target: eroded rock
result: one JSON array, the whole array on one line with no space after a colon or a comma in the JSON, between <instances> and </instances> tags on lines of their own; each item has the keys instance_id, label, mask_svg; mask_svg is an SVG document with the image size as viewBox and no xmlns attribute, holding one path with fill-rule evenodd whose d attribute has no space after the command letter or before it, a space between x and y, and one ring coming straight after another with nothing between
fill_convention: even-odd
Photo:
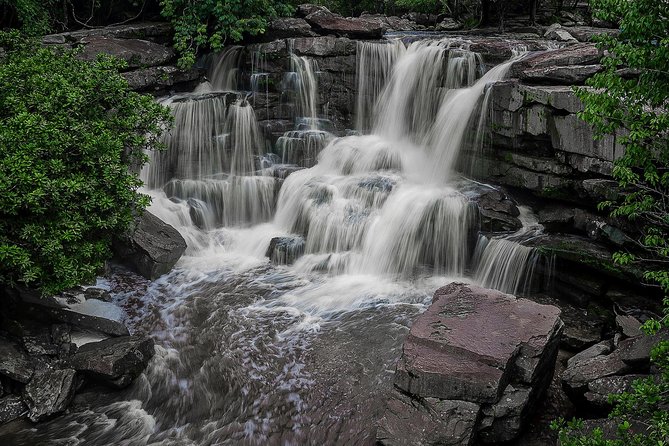
<instances>
[{"instance_id":1,"label":"eroded rock","mask_svg":"<svg viewBox=\"0 0 669 446\"><path fill-rule=\"evenodd\" d=\"M146 210L138 221L134 230L129 236L115 244L115 252L121 260L135 267L138 272L148 279L153 280L170 271L184 252L187 246L185 241L178 231Z\"/></svg>"},{"instance_id":2,"label":"eroded rock","mask_svg":"<svg viewBox=\"0 0 669 446\"><path fill-rule=\"evenodd\" d=\"M174 59L176 53L172 48L159 44L145 40L137 39L122 39L110 37L96 36L92 36L82 39L80 43L84 45L82 51L77 56L84 60L91 61L95 60L100 53L107 54L122 60L128 64L128 68L134 68L163 65Z\"/></svg>"},{"instance_id":3,"label":"eroded rock","mask_svg":"<svg viewBox=\"0 0 669 446\"><path fill-rule=\"evenodd\" d=\"M22 398L18 396L5 396L4 398L0 398L0 424L6 423L22 416L28 411L28 409Z\"/></svg>"},{"instance_id":4,"label":"eroded rock","mask_svg":"<svg viewBox=\"0 0 669 446\"><path fill-rule=\"evenodd\" d=\"M28 383L33 374L34 368L27 354L15 344L3 338L0 338L0 374L22 383Z\"/></svg>"},{"instance_id":5,"label":"eroded rock","mask_svg":"<svg viewBox=\"0 0 669 446\"><path fill-rule=\"evenodd\" d=\"M113 338L86 344L80 347L76 353L69 360L72 367L90 377L115 388L122 388L127 386L141 374L154 354L154 341L149 337L127 336L125 337Z\"/></svg>"}]
</instances>

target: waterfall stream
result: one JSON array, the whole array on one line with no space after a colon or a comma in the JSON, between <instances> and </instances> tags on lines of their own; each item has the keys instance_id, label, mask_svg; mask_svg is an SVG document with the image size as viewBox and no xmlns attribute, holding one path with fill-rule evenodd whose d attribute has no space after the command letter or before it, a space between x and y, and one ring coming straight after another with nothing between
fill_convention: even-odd
<instances>
[{"instance_id":1,"label":"waterfall stream","mask_svg":"<svg viewBox=\"0 0 669 446\"><path fill-rule=\"evenodd\" d=\"M487 69L465 40L421 40L405 46L401 41L359 44L357 61L357 130L366 134L336 137L322 128L325 117L318 102L318 68L314 61L292 54L291 71L285 74L284 89L295 98L295 128L279 139L273 154L259 131L250 94L264 94L257 81L265 74L257 62L250 93L240 89L240 47L233 47L214 59L208 81L193 92L162 100L175 115L175 126L165 139L168 151L151 154L151 162L141 173L153 201L150 210L181 232L189 248L172 272L149 285L120 272L110 285L116 300L128 309L132 330L149 333L156 339L158 352L145 374L130 388L116 394L94 389L79 396L70 413L46 423L8 433L11 444L39 444L56 439L62 444L205 445L238 444L374 444L374 422L383 410L383 393L391 386L394 364L411 321L428 306L434 289L453 280L472 281L511 292L523 291L536 252L517 243L527 234L478 240L478 209L458 187L462 180L454 169L463 146L481 138L487 85L505 78L511 61ZM285 237L289 247L268 261L268 246ZM275 173L287 163L304 167L283 178Z\"/></svg>"}]
</instances>

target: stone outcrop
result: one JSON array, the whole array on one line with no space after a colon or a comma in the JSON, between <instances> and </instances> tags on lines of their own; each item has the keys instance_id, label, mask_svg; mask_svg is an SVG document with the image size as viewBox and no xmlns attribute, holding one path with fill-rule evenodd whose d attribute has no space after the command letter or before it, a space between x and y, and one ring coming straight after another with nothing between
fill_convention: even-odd
<instances>
[{"instance_id":1,"label":"stone outcrop","mask_svg":"<svg viewBox=\"0 0 669 446\"><path fill-rule=\"evenodd\" d=\"M412 427L410 421L417 418L429 419L432 426L446 430L433 432L424 444L470 444L476 438L488 443L511 440L516 437L524 426L527 417L550 381L552 374L563 325L559 317L559 309L474 286L455 283L437 290L429 309L415 321L403 346L403 352L395 374L395 392L390 396L387 410L379 425L378 440L386 444L409 444L416 435L422 435L419 427ZM461 413L463 417L444 420L441 411L450 414ZM435 415L428 409L440 405ZM449 441L444 435L453 435ZM406 394L416 402L407 399Z\"/></svg>"},{"instance_id":2,"label":"stone outcrop","mask_svg":"<svg viewBox=\"0 0 669 446\"><path fill-rule=\"evenodd\" d=\"M79 57L85 60L93 60L101 53L113 56L127 62L127 67L122 74L127 81L131 89L139 91L148 91L162 93L172 90L191 90L197 80L201 79L202 73L199 69L181 70L176 65L176 54L170 45L172 37L172 31L170 23L146 22L75 31L45 36L41 41L46 45L55 45L80 49Z\"/></svg>"},{"instance_id":3,"label":"stone outcrop","mask_svg":"<svg viewBox=\"0 0 669 446\"><path fill-rule=\"evenodd\" d=\"M99 381L114 388L121 388L126 387L143 371L154 354L154 341L149 337L127 336L108 339L83 345L69 360L70 365L76 370L95 380Z\"/></svg>"},{"instance_id":4,"label":"stone outcrop","mask_svg":"<svg viewBox=\"0 0 669 446\"><path fill-rule=\"evenodd\" d=\"M146 210L138 220L134 229L129 235L115 243L114 250L119 259L135 268L139 273L148 279L153 280L170 271L184 252L187 246L185 241L178 231Z\"/></svg>"},{"instance_id":5,"label":"stone outcrop","mask_svg":"<svg viewBox=\"0 0 669 446\"><path fill-rule=\"evenodd\" d=\"M343 17L338 14L332 13L324 7L307 15L305 19L310 25L320 33L333 34L338 36L355 38L372 39L380 38L385 31L382 20L364 17L355 18L351 17Z\"/></svg>"},{"instance_id":6,"label":"stone outcrop","mask_svg":"<svg viewBox=\"0 0 669 446\"><path fill-rule=\"evenodd\" d=\"M21 383L28 383L34 373L34 367L26 353L17 345L5 339L0 338L0 374Z\"/></svg>"},{"instance_id":7,"label":"stone outcrop","mask_svg":"<svg viewBox=\"0 0 669 446\"><path fill-rule=\"evenodd\" d=\"M270 244L266 252L266 257L268 257L272 263L283 265L289 265L293 263L304 253L305 245L305 241L303 237L299 236L291 236L287 237L275 237L271 239Z\"/></svg>"}]
</instances>

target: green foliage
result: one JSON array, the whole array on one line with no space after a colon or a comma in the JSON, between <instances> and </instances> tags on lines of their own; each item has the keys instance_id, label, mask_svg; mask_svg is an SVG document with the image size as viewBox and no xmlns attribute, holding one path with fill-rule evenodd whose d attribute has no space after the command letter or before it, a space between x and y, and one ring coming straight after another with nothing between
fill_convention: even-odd
<instances>
[{"instance_id":1,"label":"green foliage","mask_svg":"<svg viewBox=\"0 0 669 446\"><path fill-rule=\"evenodd\" d=\"M6 50L0 61L0 284L7 286L19 284L41 288L44 293L52 293L92 279L109 256L112 237L128 228L136 214L148 204L148 198L136 192L142 181L128 167L145 163L144 149L156 147L160 133L170 121L169 112L150 97L129 91L127 83L118 73L120 63L108 57L101 57L94 63L80 62L71 51L57 52L23 40L16 34L0 33L0 46Z\"/></svg>"},{"instance_id":2,"label":"green foliage","mask_svg":"<svg viewBox=\"0 0 669 446\"><path fill-rule=\"evenodd\" d=\"M395 2L397 7L405 10L422 13L442 13L445 9L445 3L441 0L398 0Z\"/></svg>"},{"instance_id":3,"label":"green foliage","mask_svg":"<svg viewBox=\"0 0 669 446\"><path fill-rule=\"evenodd\" d=\"M617 36L600 37L600 47L608 51L602 62L605 70L588 80L588 88L576 91L586 107L580 116L594 126L600 136L613 133L625 147L625 154L616 162L613 174L625 191L620 200L603 202L599 209L610 209L613 216L627 219L636 225L639 235L635 252L616 253L613 260L622 265L636 263L646 270L643 278L659 287L665 295L669 294L669 164L669 2L653 0L592 0L591 4L596 16L604 20L620 23L621 33ZM561 444L565 446L656 446L669 444L669 342L661 341L653 350L652 359L661 372L655 377L636 381L632 392L610 396L615 404L611 417L619 421L617 435L607 439L598 428L588 433L578 420L569 423L557 422L552 426L559 431ZM662 301L665 309L662 320L649 320L642 328L649 335L669 325L669 297Z\"/></svg>"},{"instance_id":4,"label":"green foliage","mask_svg":"<svg viewBox=\"0 0 669 446\"><path fill-rule=\"evenodd\" d=\"M15 16L21 27L22 32L28 35L38 36L50 32L52 20L49 13L49 9L55 6L56 0L0 0L0 10L7 8Z\"/></svg>"},{"instance_id":5,"label":"green foliage","mask_svg":"<svg viewBox=\"0 0 669 446\"><path fill-rule=\"evenodd\" d=\"M245 34L256 35L264 33L270 21L279 16L291 15L292 7L286 2L279 0L235 0L231 1L215 0L200 0L195 2L190 0L161 0L160 4L162 8L161 14L172 23L175 32L174 41L174 47L180 54L179 64L180 68L188 68L194 64L199 50L204 49L219 50L227 43L241 41Z\"/></svg>"}]
</instances>

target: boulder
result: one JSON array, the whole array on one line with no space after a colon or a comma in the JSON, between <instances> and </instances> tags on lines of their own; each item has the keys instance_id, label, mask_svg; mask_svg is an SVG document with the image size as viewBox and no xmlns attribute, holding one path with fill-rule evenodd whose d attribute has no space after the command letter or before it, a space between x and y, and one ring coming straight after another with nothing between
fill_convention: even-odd
<instances>
[{"instance_id":1,"label":"boulder","mask_svg":"<svg viewBox=\"0 0 669 446\"><path fill-rule=\"evenodd\" d=\"M382 37L385 30L383 21L369 18L363 18L343 17L337 14L331 12L326 9L319 9L306 16L306 20L317 32L352 38L371 39L377 39Z\"/></svg>"},{"instance_id":2,"label":"boulder","mask_svg":"<svg viewBox=\"0 0 669 446\"><path fill-rule=\"evenodd\" d=\"M628 365L638 367L648 367L650 363L650 355L653 348L658 342L667 339L667 332L660 332L660 333L650 336L642 334L636 337L623 340L618 347L621 355L621 359Z\"/></svg>"},{"instance_id":3,"label":"boulder","mask_svg":"<svg viewBox=\"0 0 669 446\"><path fill-rule=\"evenodd\" d=\"M317 35L312 29L305 19L301 18L282 17L274 20L270 23L265 34L268 38L275 39L298 37L313 37Z\"/></svg>"},{"instance_id":4,"label":"boulder","mask_svg":"<svg viewBox=\"0 0 669 446\"><path fill-rule=\"evenodd\" d=\"M585 362L593 358L611 353L613 348L613 344L611 340L604 340L578 353L572 357L567 361L567 367L574 367L577 363L581 362Z\"/></svg>"},{"instance_id":5,"label":"boulder","mask_svg":"<svg viewBox=\"0 0 669 446\"><path fill-rule=\"evenodd\" d=\"M29 409L28 416L32 421L36 422L41 421L65 410L70 403L74 395L77 385L76 376L76 372L71 369L58 370L50 367L37 370L34 376L24 389L23 395Z\"/></svg>"},{"instance_id":6,"label":"boulder","mask_svg":"<svg viewBox=\"0 0 669 446\"><path fill-rule=\"evenodd\" d=\"M482 420L475 428L484 442L507 441L514 438L521 430L552 377L560 337L563 327L559 309L472 285L453 283L436 291L431 307L415 321L403 346L403 352L395 372L395 387L413 398L432 399L453 404L464 401L481 408ZM385 441L389 444L407 444L401 440L424 434L419 426L400 421L401 426L389 426L392 420L404 419L394 414L400 406L389 407L384 418L383 436L393 432L397 436ZM430 432L431 438L439 437L421 444L463 444L460 437L454 437L450 443L444 431ZM457 423L456 415L452 415L451 423ZM468 416L465 426L472 422ZM389 401L397 400L394 395Z\"/></svg>"},{"instance_id":7,"label":"boulder","mask_svg":"<svg viewBox=\"0 0 669 446\"><path fill-rule=\"evenodd\" d=\"M107 54L127 62L127 68L136 68L163 65L174 59L176 52L170 47L145 40L135 39L122 39L109 37L95 36L91 36L80 40L83 47L78 57L84 60L91 61L95 60L100 53Z\"/></svg>"},{"instance_id":8,"label":"boulder","mask_svg":"<svg viewBox=\"0 0 669 446\"><path fill-rule=\"evenodd\" d=\"M551 66L528 69L523 71L518 77L525 82L533 83L556 84L572 85L577 84L582 84L590 77L598 72L602 71L603 67L597 63L592 65Z\"/></svg>"},{"instance_id":9,"label":"boulder","mask_svg":"<svg viewBox=\"0 0 669 446\"><path fill-rule=\"evenodd\" d=\"M446 18L434 27L436 31L454 31L462 29L463 27L462 23L458 22L451 18Z\"/></svg>"},{"instance_id":10,"label":"boulder","mask_svg":"<svg viewBox=\"0 0 669 446\"><path fill-rule=\"evenodd\" d=\"M20 347L4 338L0 338L0 374L22 383L28 383L34 373L34 368L28 356Z\"/></svg>"},{"instance_id":11,"label":"boulder","mask_svg":"<svg viewBox=\"0 0 669 446\"><path fill-rule=\"evenodd\" d=\"M275 237L271 239L270 244L266 252L266 256L270 258L270 262L281 265L289 265L293 263L304 253L305 245L305 241L303 237L299 236L288 236L284 237Z\"/></svg>"},{"instance_id":12,"label":"boulder","mask_svg":"<svg viewBox=\"0 0 669 446\"><path fill-rule=\"evenodd\" d=\"M0 399L0 425L9 422L22 416L28 411L28 409L24 402L22 398L18 396L7 396Z\"/></svg>"},{"instance_id":13,"label":"boulder","mask_svg":"<svg viewBox=\"0 0 669 446\"><path fill-rule=\"evenodd\" d=\"M296 55L331 57L340 56L355 55L357 47L356 41L343 37L339 38L330 36L312 38L297 38L292 41L293 49Z\"/></svg>"},{"instance_id":14,"label":"boulder","mask_svg":"<svg viewBox=\"0 0 669 446\"><path fill-rule=\"evenodd\" d=\"M164 22L139 22L130 24L109 26L48 35L42 38L43 44L62 44L81 41L81 39L95 37L100 37L124 39L146 39L168 41L173 32L171 24Z\"/></svg>"},{"instance_id":15,"label":"boulder","mask_svg":"<svg viewBox=\"0 0 669 446\"><path fill-rule=\"evenodd\" d=\"M581 42L591 42L595 36L602 35L606 35L615 36L619 34L620 30L611 28L602 28L586 26L575 26L567 28L567 31L576 39Z\"/></svg>"},{"instance_id":16,"label":"boulder","mask_svg":"<svg viewBox=\"0 0 669 446\"><path fill-rule=\"evenodd\" d=\"M127 387L136 378L141 374L154 354L154 343L152 338L136 336L127 336L108 339L83 345L78 350L69 360L70 365L76 370L96 380L115 388Z\"/></svg>"},{"instance_id":17,"label":"boulder","mask_svg":"<svg viewBox=\"0 0 669 446\"><path fill-rule=\"evenodd\" d=\"M421 445L469 446L473 443L476 433L475 429L479 418L479 406L473 403L464 401L441 400L433 398L417 398L395 391L391 395L387 402L387 408L382 418L378 421L376 438L379 443L386 446Z\"/></svg>"},{"instance_id":18,"label":"boulder","mask_svg":"<svg viewBox=\"0 0 669 446\"><path fill-rule=\"evenodd\" d=\"M622 375L628 372L631 368L622 360L622 356L620 350L615 350L612 354L597 356L586 360L574 362L567 367L562 377L563 386L570 394L575 396L582 395L586 391L589 384L597 379L615 375Z\"/></svg>"},{"instance_id":19,"label":"boulder","mask_svg":"<svg viewBox=\"0 0 669 446\"><path fill-rule=\"evenodd\" d=\"M641 322L633 316L625 314L617 314L615 320L616 324L625 336L630 337L636 337L642 335L641 326Z\"/></svg>"},{"instance_id":20,"label":"boulder","mask_svg":"<svg viewBox=\"0 0 669 446\"><path fill-rule=\"evenodd\" d=\"M138 272L149 280L153 280L170 271L185 251L187 246L185 241L178 231L146 210L137 223L134 230L126 237L115 244L115 253L123 261L134 267Z\"/></svg>"},{"instance_id":21,"label":"boulder","mask_svg":"<svg viewBox=\"0 0 669 446\"><path fill-rule=\"evenodd\" d=\"M122 73L122 75L128 83L130 88L137 91L159 90L174 86L181 83L188 83L193 82L199 79L201 75L200 71L193 69L184 71L174 66L169 65L165 66L150 67Z\"/></svg>"}]
</instances>

